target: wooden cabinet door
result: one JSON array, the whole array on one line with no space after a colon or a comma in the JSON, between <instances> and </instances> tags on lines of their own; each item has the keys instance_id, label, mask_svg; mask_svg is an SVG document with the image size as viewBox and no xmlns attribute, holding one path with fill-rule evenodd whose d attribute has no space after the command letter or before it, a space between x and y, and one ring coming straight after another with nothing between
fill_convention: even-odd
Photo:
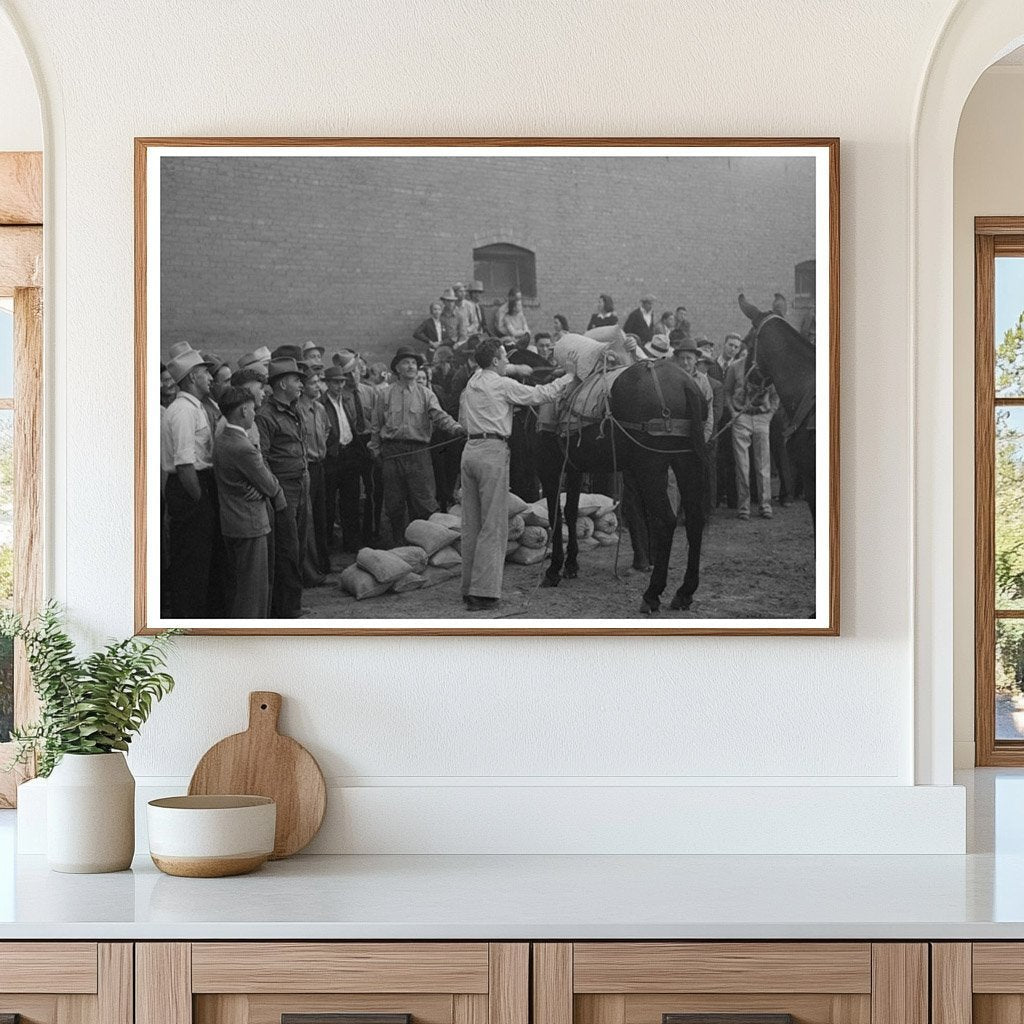
<instances>
[{"instance_id":1,"label":"wooden cabinet door","mask_svg":"<svg viewBox=\"0 0 1024 1024\"><path fill-rule=\"evenodd\" d=\"M533 948L533 1024L928 1024L928 952L926 944L739 942L611 942L603 943L538 943Z\"/></svg>"},{"instance_id":2,"label":"wooden cabinet door","mask_svg":"<svg viewBox=\"0 0 1024 1024\"><path fill-rule=\"evenodd\" d=\"M129 943L60 942L0 942L0 1017L25 1024L132 1024L132 947Z\"/></svg>"},{"instance_id":3,"label":"wooden cabinet door","mask_svg":"<svg viewBox=\"0 0 1024 1024\"><path fill-rule=\"evenodd\" d=\"M216 942L208 943L139 943L136 949L136 1024L406 1024L529 1024L529 946L524 943L423 942L386 943Z\"/></svg>"},{"instance_id":4,"label":"wooden cabinet door","mask_svg":"<svg viewBox=\"0 0 1024 1024\"><path fill-rule=\"evenodd\" d=\"M1024 942L976 942L972 943L936 943L932 946L933 974L933 1010L934 1024L1017 1024L1024 1019Z\"/></svg>"}]
</instances>

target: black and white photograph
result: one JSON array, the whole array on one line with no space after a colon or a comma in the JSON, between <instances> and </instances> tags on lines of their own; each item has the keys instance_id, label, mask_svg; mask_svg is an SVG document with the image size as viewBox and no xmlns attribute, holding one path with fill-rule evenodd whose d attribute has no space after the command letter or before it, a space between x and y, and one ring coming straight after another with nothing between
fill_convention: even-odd
<instances>
[{"instance_id":1,"label":"black and white photograph","mask_svg":"<svg viewBox=\"0 0 1024 1024\"><path fill-rule=\"evenodd\" d=\"M838 633L838 140L382 140L140 139L136 141L137 626L142 633L177 626L201 633Z\"/></svg>"}]
</instances>

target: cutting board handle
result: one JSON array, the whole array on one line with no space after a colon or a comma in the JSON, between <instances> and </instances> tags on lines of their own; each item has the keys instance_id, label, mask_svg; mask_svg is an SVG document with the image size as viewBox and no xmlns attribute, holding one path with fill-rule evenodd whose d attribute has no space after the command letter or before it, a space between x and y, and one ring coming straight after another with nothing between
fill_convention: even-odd
<instances>
[{"instance_id":1,"label":"cutting board handle","mask_svg":"<svg viewBox=\"0 0 1024 1024\"><path fill-rule=\"evenodd\" d=\"M282 705L282 694L270 691L251 691L250 695L249 712L249 724L248 728L250 732L277 732L279 717Z\"/></svg>"}]
</instances>

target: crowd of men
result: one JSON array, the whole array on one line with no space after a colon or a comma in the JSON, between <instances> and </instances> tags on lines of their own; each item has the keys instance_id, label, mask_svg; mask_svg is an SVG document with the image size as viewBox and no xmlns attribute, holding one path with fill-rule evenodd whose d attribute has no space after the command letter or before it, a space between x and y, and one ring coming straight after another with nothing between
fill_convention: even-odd
<instances>
[{"instance_id":1,"label":"crowd of men","mask_svg":"<svg viewBox=\"0 0 1024 1024\"><path fill-rule=\"evenodd\" d=\"M506 496L510 489L529 502L540 497L535 469L532 407L557 400L573 380L554 359L554 346L570 325L565 315L554 316L550 332L531 330L518 290L495 308L483 307L481 282L446 287L412 335L414 345L400 347L389 364L367 364L354 350L340 349L325 363L325 348L314 343L250 351L233 366L184 342L172 347L161 369L161 534L163 615L175 619L300 617L304 590L324 584L334 553L348 563L362 546L401 545L408 522L449 508L461 487L463 600L472 611L491 608L500 598L507 535ZM718 353L708 338L692 336L685 306L656 315L654 297L646 294L622 325L630 359L673 359L697 380L706 401L705 437L713 450L712 496L747 519L753 502L766 519L772 516L771 465L775 459L783 504L795 496L782 438L785 425L774 389L750 389L743 367L746 354L739 334L727 334ZM604 293L584 330L619 325L613 301ZM776 295L773 309L785 317L785 297Z\"/></svg>"}]
</instances>

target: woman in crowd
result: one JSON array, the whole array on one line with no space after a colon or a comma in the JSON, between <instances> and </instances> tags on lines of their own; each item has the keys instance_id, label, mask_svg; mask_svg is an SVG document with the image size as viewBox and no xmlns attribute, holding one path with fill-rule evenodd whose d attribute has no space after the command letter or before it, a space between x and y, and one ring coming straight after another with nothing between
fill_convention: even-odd
<instances>
[{"instance_id":1,"label":"woman in crowd","mask_svg":"<svg viewBox=\"0 0 1024 1024\"><path fill-rule=\"evenodd\" d=\"M614 310L614 302L610 295L602 293L599 297L597 309L590 319L587 326L588 331L597 327L610 326L618 324L618 318Z\"/></svg>"}]
</instances>

